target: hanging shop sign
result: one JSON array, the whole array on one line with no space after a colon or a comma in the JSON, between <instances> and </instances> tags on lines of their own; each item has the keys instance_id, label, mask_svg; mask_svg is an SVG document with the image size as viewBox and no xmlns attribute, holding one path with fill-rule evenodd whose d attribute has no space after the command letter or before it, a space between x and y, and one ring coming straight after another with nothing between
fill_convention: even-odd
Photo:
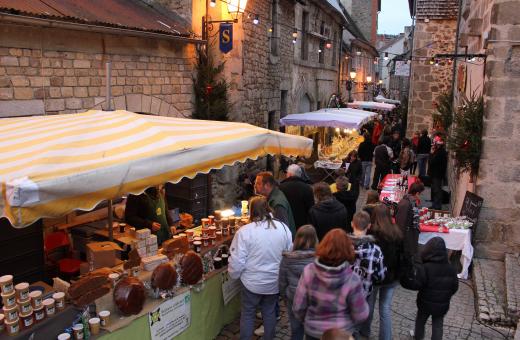
<instances>
[{"instance_id":1,"label":"hanging shop sign","mask_svg":"<svg viewBox=\"0 0 520 340\"><path fill-rule=\"evenodd\" d=\"M187 292L178 295L164 302L156 309L149 313L149 318L150 332L152 340L168 340L173 338L187 329L191 323L191 294L189 290Z\"/></svg>"},{"instance_id":2,"label":"hanging shop sign","mask_svg":"<svg viewBox=\"0 0 520 340\"><path fill-rule=\"evenodd\" d=\"M220 24L219 33L219 47L221 52L223 53L227 53L231 51L233 47L233 24L229 23L222 23Z\"/></svg>"},{"instance_id":3,"label":"hanging shop sign","mask_svg":"<svg viewBox=\"0 0 520 340\"><path fill-rule=\"evenodd\" d=\"M408 77L410 73L410 65L405 61L396 61L395 68L395 76L401 76Z\"/></svg>"}]
</instances>

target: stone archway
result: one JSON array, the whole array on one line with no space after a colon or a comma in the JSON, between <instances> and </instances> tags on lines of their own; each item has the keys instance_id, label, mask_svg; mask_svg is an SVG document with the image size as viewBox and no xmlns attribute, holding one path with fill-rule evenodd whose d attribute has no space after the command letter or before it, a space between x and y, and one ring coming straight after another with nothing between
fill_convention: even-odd
<instances>
[{"instance_id":1,"label":"stone archway","mask_svg":"<svg viewBox=\"0 0 520 340\"><path fill-rule=\"evenodd\" d=\"M298 104L298 113L303 113L310 112L312 107L312 100L310 96L306 93L300 98L300 100Z\"/></svg>"},{"instance_id":2,"label":"stone archway","mask_svg":"<svg viewBox=\"0 0 520 340\"><path fill-rule=\"evenodd\" d=\"M157 97L143 94L126 94L128 95L119 96L112 98L112 107L118 110L125 110L133 112L156 115L166 116L170 117L189 118L181 114L181 112L173 105ZM97 104L91 108L100 110L106 108L106 100L101 101L95 103Z\"/></svg>"}]
</instances>

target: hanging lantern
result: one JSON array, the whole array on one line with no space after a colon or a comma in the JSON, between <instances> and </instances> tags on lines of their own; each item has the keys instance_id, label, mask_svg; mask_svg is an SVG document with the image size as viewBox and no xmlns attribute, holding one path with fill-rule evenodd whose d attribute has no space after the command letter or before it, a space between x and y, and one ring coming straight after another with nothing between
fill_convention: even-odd
<instances>
[{"instance_id":1,"label":"hanging lantern","mask_svg":"<svg viewBox=\"0 0 520 340\"><path fill-rule=\"evenodd\" d=\"M350 72L350 78L353 80L356 78L357 74L355 70L353 68Z\"/></svg>"},{"instance_id":2,"label":"hanging lantern","mask_svg":"<svg viewBox=\"0 0 520 340\"><path fill-rule=\"evenodd\" d=\"M325 46L328 50L329 49L333 46L332 45L331 41L327 41Z\"/></svg>"},{"instance_id":3,"label":"hanging lantern","mask_svg":"<svg viewBox=\"0 0 520 340\"><path fill-rule=\"evenodd\" d=\"M388 52L385 52L384 59L385 61L389 59L389 57Z\"/></svg>"},{"instance_id":4,"label":"hanging lantern","mask_svg":"<svg viewBox=\"0 0 520 340\"><path fill-rule=\"evenodd\" d=\"M298 34L297 29L294 29L293 34L292 32L292 36L295 40L298 36Z\"/></svg>"},{"instance_id":5,"label":"hanging lantern","mask_svg":"<svg viewBox=\"0 0 520 340\"><path fill-rule=\"evenodd\" d=\"M238 18L238 15L244 13L247 4L247 0L229 0L227 3L228 11L235 19Z\"/></svg>"}]
</instances>

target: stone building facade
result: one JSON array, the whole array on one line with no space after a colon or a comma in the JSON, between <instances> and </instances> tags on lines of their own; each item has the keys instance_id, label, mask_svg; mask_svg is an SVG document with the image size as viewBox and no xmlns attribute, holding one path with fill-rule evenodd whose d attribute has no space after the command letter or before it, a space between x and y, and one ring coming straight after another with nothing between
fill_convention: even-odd
<instances>
[{"instance_id":1,"label":"stone building facade","mask_svg":"<svg viewBox=\"0 0 520 340\"><path fill-rule=\"evenodd\" d=\"M410 88L408 108L407 135L411 136L413 132L424 129L430 130L432 126L432 115L435 109L434 104L441 93L451 92L451 87L453 71L453 65L446 60L440 60L437 64L433 57L437 54L447 54L454 53L455 49L458 5L456 0L438 0L434 1L424 0L410 0L415 11L416 22L413 35L412 58L410 74Z\"/></svg>"},{"instance_id":2,"label":"stone building facade","mask_svg":"<svg viewBox=\"0 0 520 340\"><path fill-rule=\"evenodd\" d=\"M112 83L113 107L138 112L171 116L190 117L192 108L192 72L195 59L195 43L187 39L166 35L143 36L143 32L128 30L127 34L121 35L119 31L111 31L111 27L98 27L89 31L81 30L80 25L71 25L63 28L51 27L41 27L37 23L3 20L0 24L0 117L83 112L90 109L99 109L105 106L105 62L112 62Z\"/></svg>"},{"instance_id":3,"label":"stone building facade","mask_svg":"<svg viewBox=\"0 0 520 340\"><path fill-rule=\"evenodd\" d=\"M381 0L341 0L341 2L354 21L357 26L360 30L364 39L374 46L376 45L377 41L378 15L381 10Z\"/></svg>"},{"instance_id":4,"label":"stone building facade","mask_svg":"<svg viewBox=\"0 0 520 340\"><path fill-rule=\"evenodd\" d=\"M465 71L456 83L455 96L456 104L460 104L460 99L463 93L469 95L473 92L484 95L484 118L483 147L478 175L474 183L470 183L468 175L457 176L454 172L450 172L450 186L452 190L452 205L455 212L459 212L466 190L471 191L482 197L484 201L474 239L476 256L494 259L503 259L505 253L520 253L520 230L517 223L520 218L520 150L517 146L520 142L520 127L518 115L520 111L520 96L518 90L520 83L520 18L517 14L520 10L520 1L500 1L464 0L462 6L462 16L459 28L460 32L459 51L476 54L485 54L488 58L471 61L459 59L456 67Z\"/></svg>"}]
</instances>

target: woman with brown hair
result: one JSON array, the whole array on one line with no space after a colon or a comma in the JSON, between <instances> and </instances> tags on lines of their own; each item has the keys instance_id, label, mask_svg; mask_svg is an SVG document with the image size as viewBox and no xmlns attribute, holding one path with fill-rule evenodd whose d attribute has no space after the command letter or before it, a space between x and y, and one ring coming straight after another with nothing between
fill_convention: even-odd
<instances>
[{"instance_id":1,"label":"woman with brown hair","mask_svg":"<svg viewBox=\"0 0 520 340\"><path fill-rule=\"evenodd\" d=\"M264 339L273 339L275 335L276 319L276 307L278 300L279 288L278 281L279 269L283 251L289 250L292 245L292 234L286 225L272 217L271 210L265 197L257 196L250 200L250 218L252 222L240 228L233 239L230 250L231 254L229 261L228 270L230 277L234 279L240 279L243 285L241 297L240 339L251 339L253 335L256 309L260 307L264 325Z\"/></svg>"},{"instance_id":2,"label":"woman with brown hair","mask_svg":"<svg viewBox=\"0 0 520 340\"><path fill-rule=\"evenodd\" d=\"M305 266L313 262L315 254L315 250L318 243L318 240L315 228L311 225L304 225L299 228L296 234L292 251L284 252L280 266L279 281L280 295L285 299L289 316L289 321L291 329L291 340L303 340L304 334L303 324L295 318L291 307L292 307L295 291L299 280Z\"/></svg>"},{"instance_id":3,"label":"woman with brown hair","mask_svg":"<svg viewBox=\"0 0 520 340\"><path fill-rule=\"evenodd\" d=\"M401 228L393 222L391 216L389 208L383 204L379 204L374 206L372 213L372 218L373 222L370 231L376 240L376 244L380 247L384 257L384 263L387 269L384 280L380 283L373 286L372 294L369 296L368 301L370 308L370 315L367 321L362 325L360 333L364 336L369 337L374 307L379 292L379 313L380 321L379 340L392 340L392 332L391 307L394 291L398 284L400 260L403 249L403 234Z\"/></svg>"},{"instance_id":4,"label":"woman with brown hair","mask_svg":"<svg viewBox=\"0 0 520 340\"><path fill-rule=\"evenodd\" d=\"M358 275L352 272L350 265L355 256L353 244L344 230L337 228L328 232L318 246L316 252L316 258L314 262L306 266L304 270L295 293L292 307L295 317L304 324L306 339L319 339L327 329L337 328L352 332L358 324L368 318L369 310L361 280Z\"/></svg>"}]
</instances>

